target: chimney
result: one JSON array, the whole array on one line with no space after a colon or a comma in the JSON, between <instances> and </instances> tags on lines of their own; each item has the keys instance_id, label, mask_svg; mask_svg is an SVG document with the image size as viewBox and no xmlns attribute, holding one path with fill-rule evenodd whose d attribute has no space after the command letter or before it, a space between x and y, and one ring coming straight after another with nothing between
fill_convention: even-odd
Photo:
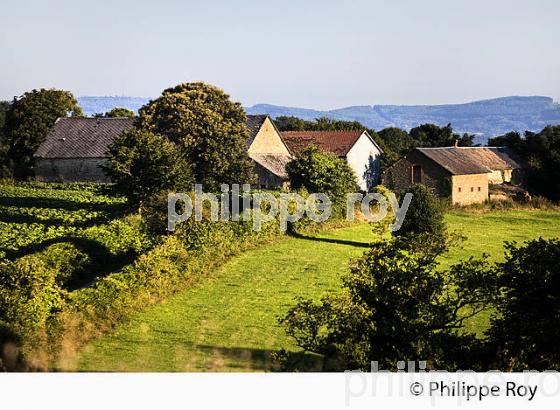
<instances>
[{"instance_id":1,"label":"chimney","mask_svg":"<svg viewBox=\"0 0 560 410\"><path fill-rule=\"evenodd\" d=\"M459 146L459 139L455 139L455 143L454 146L457 147Z\"/></svg>"}]
</instances>

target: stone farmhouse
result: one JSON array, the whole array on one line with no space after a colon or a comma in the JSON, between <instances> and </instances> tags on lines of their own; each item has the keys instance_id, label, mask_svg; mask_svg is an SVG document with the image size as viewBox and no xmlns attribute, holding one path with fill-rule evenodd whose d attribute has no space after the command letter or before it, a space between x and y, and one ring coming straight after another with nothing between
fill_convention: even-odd
<instances>
[{"instance_id":1,"label":"stone farmhouse","mask_svg":"<svg viewBox=\"0 0 560 410\"><path fill-rule=\"evenodd\" d=\"M111 182L100 167L108 163L108 148L115 138L122 133L132 128L134 120L130 118L59 118L48 134L45 140L39 147L34 155L35 161L35 175L37 180L48 182Z\"/></svg>"},{"instance_id":2,"label":"stone farmhouse","mask_svg":"<svg viewBox=\"0 0 560 410\"><path fill-rule=\"evenodd\" d=\"M49 182L110 182L100 166L108 164L108 148L117 136L133 127L134 120L129 118L62 118L57 120L44 141L35 153L35 174L37 180ZM263 188L277 188L282 186L287 182L288 178L284 167L292 157L279 132L270 118L265 115L247 116L247 125L250 133L247 142L248 153L255 165L255 171L259 178L258 187Z\"/></svg>"},{"instance_id":3,"label":"stone farmhouse","mask_svg":"<svg viewBox=\"0 0 560 410\"><path fill-rule=\"evenodd\" d=\"M494 187L505 185L517 185L522 182L523 174L523 165L510 149L502 147L456 147L426 148L417 148L412 150L403 158L384 171L382 178L382 183L396 192L406 192L412 185L420 183L430 188L440 197L449 197L453 204L464 205L483 202L489 198L489 191Z\"/></svg>"},{"instance_id":4,"label":"stone farmhouse","mask_svg":"<svg viewBox=\"0 0 560 410\"><path fill-rule=\"evenodd\" d=\"M282 136L288 147L293 154L297 155L304 149L309 146L317 146L325 151L330 152L347 161L350 166L354 171L357 177L359 186L361 190L366 191L377 184L380 178L380 157L383 151L365 130L355 130L351 131L296 131L282 132Z\"/></svg>"}]
</instances>

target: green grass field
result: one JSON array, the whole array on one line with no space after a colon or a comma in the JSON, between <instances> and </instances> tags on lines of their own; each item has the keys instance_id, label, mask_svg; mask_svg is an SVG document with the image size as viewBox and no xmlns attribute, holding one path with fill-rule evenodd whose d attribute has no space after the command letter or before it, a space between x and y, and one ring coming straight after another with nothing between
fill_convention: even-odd
<instances>
[{"instance_id":1,"label":"green grass field","mask_svg":"<svg viewBox=\"0 0 560 410\"><path fill-rule=\"evenodd\" d=\"M65 370L99 371L245 371L266 370L270 364L269 353L280 348L296 349L276 321L293 304L296 296L317 298L326 292L340 290L340 276L346 271L351 259L359 257L373 237L369 225L363 224L308 238L289 238L261 249L250 251L233 259L204 281L157 306L147 309L119 327L113 332L89 344L81 350L77 368ZM458 260L487 253L494 262L503 258L503 242L510 240L522 241L538 237L555 237L560 235L560 213L540 211L503 211L488 213L471 213L453 212L446 217L451 230L459 230L469 238L461 247L450 252L442 262L444 266ZM488 315L481 315L467 324L470 330L479 331L486 326Z\"/></svg>"}]
</instances>

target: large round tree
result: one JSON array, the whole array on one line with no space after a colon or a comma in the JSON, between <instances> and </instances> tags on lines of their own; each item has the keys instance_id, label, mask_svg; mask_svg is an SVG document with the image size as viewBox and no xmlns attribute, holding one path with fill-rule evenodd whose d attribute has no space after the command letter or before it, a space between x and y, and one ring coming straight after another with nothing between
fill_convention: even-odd
<instances>
[{"instance_id":1,"label":"large round tree","mask_svg":"<svg viewBox=\"0 0 560 410\"><path fill-rule=\"evenodd\" d=\"M49 89L41 89L27 92L18 98L14 98L6 117L6 136L9 147L7 154L9 160L14 164L16 176L27 176L31 174L31 169L34 152L45 139L48 132L58 118L70 116L82 116L82 111L72 93L63 90Z\"/></svg>"},{"instance_id":2,"label":"large round tree","mask_svg":"<svg viewBox=\"0 0 560 410\"><path fill-rule=\"evenodd\" d=\"M139 114L139 125L143 128L164 136L179 146L193 170L196 183L202 183L205 189L217 190L220 184L251 183L254 179L253 166L247 154L246 140L248 136L245 113L240 103L233 103L225 92L218 88L201 82L181 84L163 91L162 95L141 108Z\"/></svg>"}]
</instances>

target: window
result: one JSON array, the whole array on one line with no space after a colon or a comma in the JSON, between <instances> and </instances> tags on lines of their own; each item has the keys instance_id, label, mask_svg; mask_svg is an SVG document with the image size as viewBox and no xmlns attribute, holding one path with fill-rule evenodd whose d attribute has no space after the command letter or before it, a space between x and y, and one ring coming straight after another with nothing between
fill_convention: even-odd
<instances>
[{"instance_id":1,"label":"window","mask_svg":"<svg viewBox=\"0 0 560 410\"><path fill-rule=\"evenodd\" d=\"M458 187L458 191L459 193L463 190L462 189L461 187Z\"/></svg>"},{"instance_id":2,"label":"window","mask_svg":"<svg viewBox=\"0 0 560 410\"><path fill-rule=\"evenodd\" d=\"M474 187L471 187L471 192L474 192Z\"/></svg>"},{"instance_id":3,"label":"window","mask_svg":"<svg viewBox=\"0 0 560 410\"><path fill-rule=\"evenodd\" d=\"M420 165L413 165L412 168L412 183L422 183L422 166Z\"/></svg>"},{"instance_id":4,"label":"window","mask_svg":"<svg viewBox=\"0 0 560 410\"><path fill-rule=\"evenodd\" d=\"M478 192L481 192L481 187L478 187Z\"/></svg>"}]
</instances>

